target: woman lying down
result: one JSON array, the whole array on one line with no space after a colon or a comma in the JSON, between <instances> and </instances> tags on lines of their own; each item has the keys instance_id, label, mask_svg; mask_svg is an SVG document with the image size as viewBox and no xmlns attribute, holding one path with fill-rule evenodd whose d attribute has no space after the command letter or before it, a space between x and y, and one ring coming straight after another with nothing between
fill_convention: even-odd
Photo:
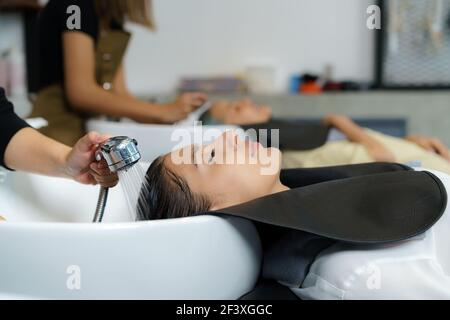
<instances>
[{"instance_id":1,"label":"woman lying down","mask_svg":"<svg viewBox=\"0 0 450 320\"><path fill-rule=\"evenodd\" d=\"M346 116L338 115L328 115L323 120L324 124L332 129L329 134L327 139L320 145L310 148L300 149L296 148L282 147L283 155L282 168L304 168L363 163L381 161L406 163L412 161L419 161L425 167L441 171L450 174L450 151L442 142L436 139L418 135L409 135L403 138L394 137L361 127ZM255 126L262 128L261 124L273 122L270 107L257 105L249 99L236 101L217 101L208 113L202 119L205 124L215 124L220 123L241 125L245 128ZM308 133L307 141L317 139L318 133ZM283 141L283 132L279 132ZM297 135L306 134L299 131Z\"/></svg>"},{"instance_id":2,"label":"woman lying down","mask_svg":"<svg viewBox=\"0 0 450 320\"><path fill-rule=\"evenodd\" d=\"M445 173L416 170L399 164L377 163L312 169L280 170L281 154L276 148L265 149L258 143L242 140L233 132L227 132L209 145L187 147L156 159L147 171L138 206L140 220L149 220L187 217L206 213L241 217L254 221L260 234L264 253L261 277L276 280L289 287L300 297L306 299L421 299L450 298L450 218L448 213L446 188L450 185L450 177Z\"/></svg>"}]
</instances>

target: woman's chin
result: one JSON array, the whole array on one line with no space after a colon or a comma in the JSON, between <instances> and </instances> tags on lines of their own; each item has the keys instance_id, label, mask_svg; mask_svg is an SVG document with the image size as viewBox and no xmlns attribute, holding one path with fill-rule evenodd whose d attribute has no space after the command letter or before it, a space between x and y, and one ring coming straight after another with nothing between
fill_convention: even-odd
<instances>
[{"instance_id":1,"label":"woman's chin","mask_svg":"<svg viewBox=\"0 0 450 320\"><path fill-rule=\"evenodd\" d=\"M277 148L263 148L260 153L259 156L260 165L264 168L265 175L274 175L278 174L281 170L281 165L282 155L281 151Z\"/></svg>"},{"instance_id":2,"label":"woman's chin","mask_svg":"<svg viewBox=\"0 0 450 320\"><path fill-rule=\"evenodd\" d=\"M280 149L273 147L269 148L268 149L268 155L270 156L274 155L274 158L276 155L278 161L279 159L281 162L282 154L280 150Z\"/></svg>"},{"instance_id":3,"label":"woman's chin","mask_svg":"<svg viewBox=\"0 0 450 320\"><path fill-rule=\"evenodd\" d=\"M272 154L276 155L277 160L276 158L278 169L278 174L281 170L282 158L282 153L280 149L276 148L271 148L272 150Z\"/></svg>"}]
</instances>

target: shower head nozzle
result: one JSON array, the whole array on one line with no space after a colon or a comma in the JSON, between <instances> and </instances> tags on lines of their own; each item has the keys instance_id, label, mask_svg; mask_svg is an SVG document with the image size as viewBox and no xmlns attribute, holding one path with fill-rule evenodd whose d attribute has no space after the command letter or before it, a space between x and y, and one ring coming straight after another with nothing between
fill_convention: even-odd
<instances>
[{"instance_id":1,"label":"shower head nozzle","mask_svg":"<svg viewBox=\"0 0 450 320\"><path fill-rule=\"evenodd\" d=\"M140 153L137 147L137 141L128 137L122 136L114 137L110 139L99 145L99 148L96 155L96 160L99 161L103 158L105 159L109 167L112 172L116 172L122 170L127 170L139 161L141 157Z\"/></svg>"}]
</instances>

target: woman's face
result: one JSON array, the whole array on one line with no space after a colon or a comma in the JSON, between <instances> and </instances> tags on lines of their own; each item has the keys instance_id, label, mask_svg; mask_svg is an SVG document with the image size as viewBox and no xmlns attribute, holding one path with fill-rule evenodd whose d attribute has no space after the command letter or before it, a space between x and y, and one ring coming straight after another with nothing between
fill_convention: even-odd
<instances>
[{"instance_id":1,"label":"woman's face","mask_svg":"<svg viewBox=\"0 0 450 320\"><path fill-rule=\"evenodd\" d=\"M212 210L223 208L252 200L272 193L280 184L279 179L281 154L279 150L274 148L265 148L259 143L241 139L234 131L228 131L210 144L201 146L197 145L192 145L168 154L164 159L165 166L175 174L183 178L189 186L192 192L201 194L208 197L213 205Z\"/></svg>"}]
</instances>

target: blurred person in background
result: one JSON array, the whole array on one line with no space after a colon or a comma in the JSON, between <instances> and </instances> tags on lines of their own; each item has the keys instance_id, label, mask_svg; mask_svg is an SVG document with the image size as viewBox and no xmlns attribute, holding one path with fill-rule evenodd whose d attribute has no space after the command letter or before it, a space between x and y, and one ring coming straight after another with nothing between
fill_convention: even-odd
<instances>
[{"instance_id":1,"label":"blurred person in background","mask_svg":"<svg viewBox=\"0 0 450 320\"><path fill-rule=\"evenodd\" d=\"M103 115L116 118L125 117L143 123L174 123L185 118L189 113L204 103L207 95L200 93L187 93L180 95L176 101L166 104L157 104L143 101L133 96L127 88L124 73L123 60L131 35L124 28L125 21L130 21L144 26L150 30L155 30L155 24L152 15L152 0L50 0L39 16L40 78L40 89L31 114L32 118L40 117L46 119L49 125L39 130L45 135L68 145L72 145L85 134L85 121L89 116ZM71 26L78 11L71 11L74 5L80 9L79 25Z\"/></svg>"}]
</instances>

